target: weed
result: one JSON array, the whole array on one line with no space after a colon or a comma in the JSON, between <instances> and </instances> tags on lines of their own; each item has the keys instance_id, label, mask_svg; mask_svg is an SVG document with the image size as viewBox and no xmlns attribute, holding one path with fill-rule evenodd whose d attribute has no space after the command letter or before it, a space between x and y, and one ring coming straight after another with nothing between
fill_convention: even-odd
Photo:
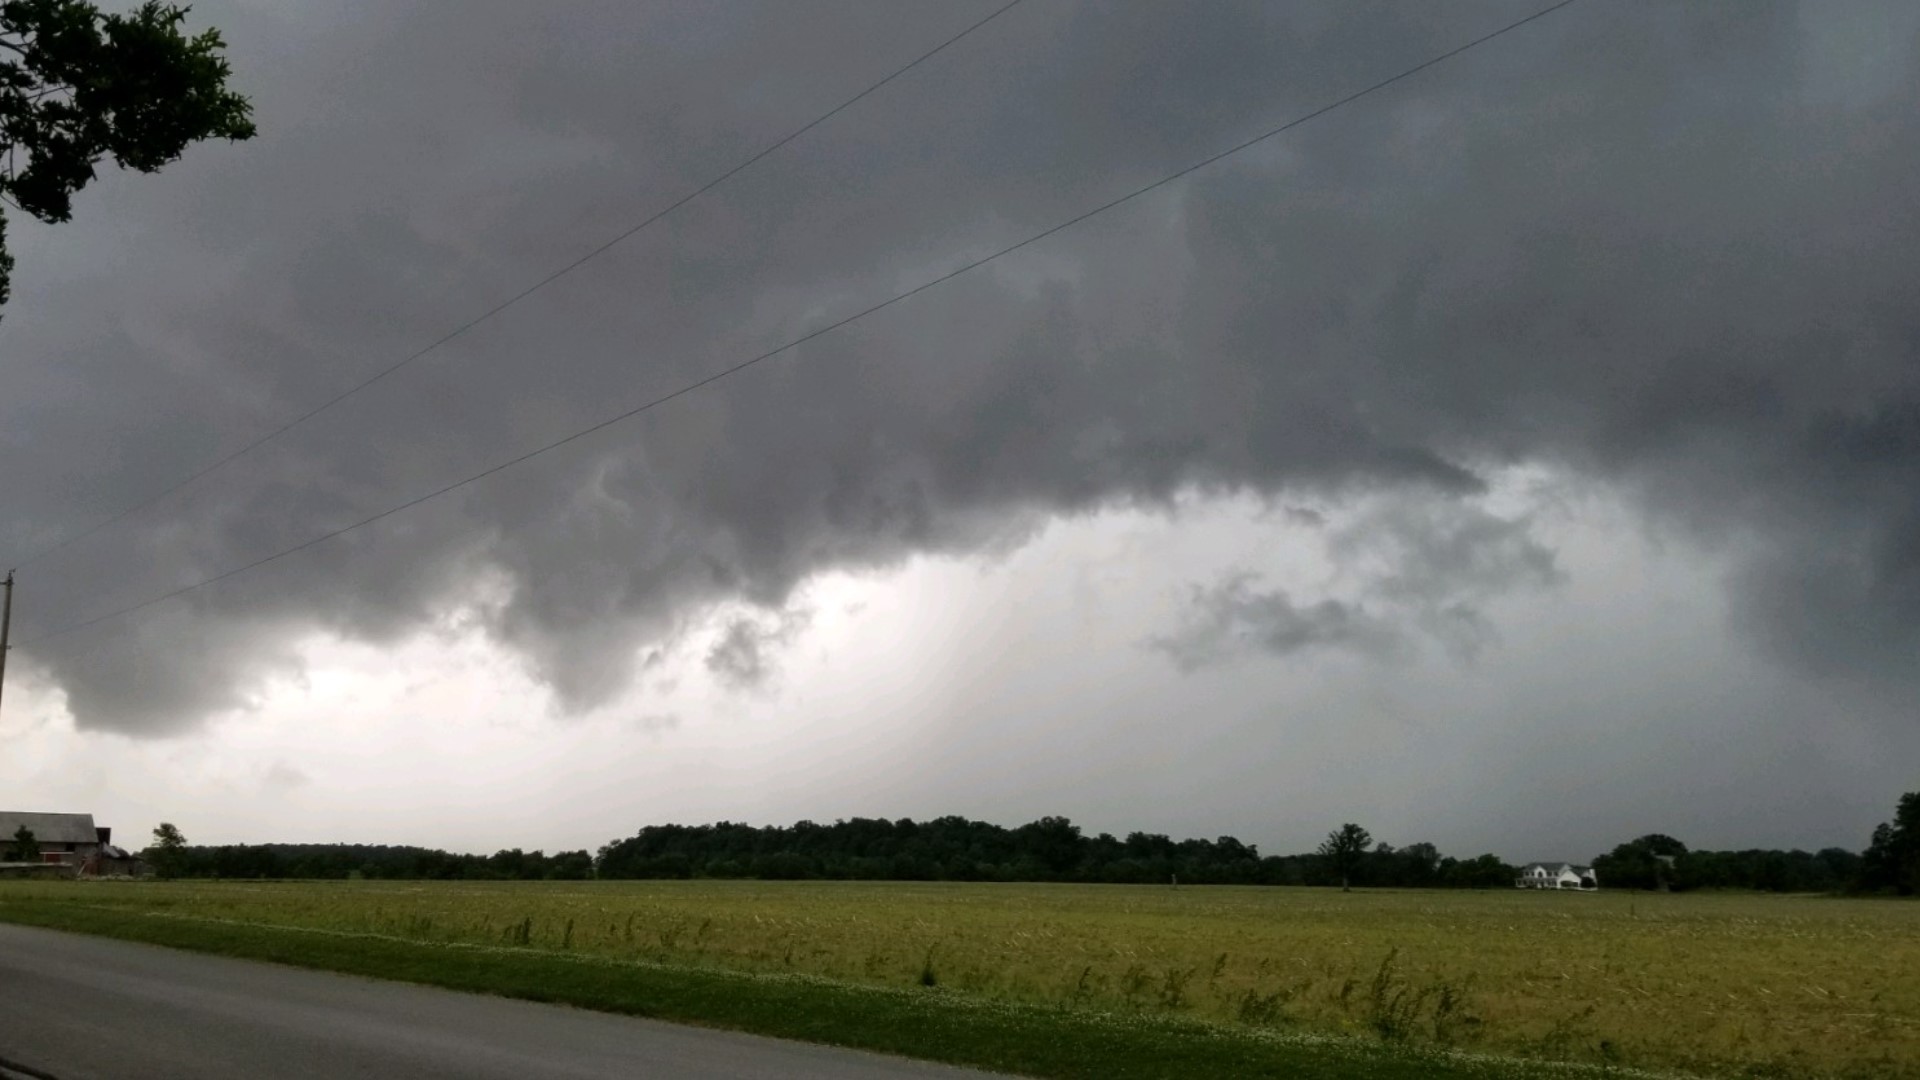
<instances>
[{"instance_id":1,"label":"weed","mask_svg":"<svg viewBox=\"0 0 1920 1080\"><path fill-rule=\"evenodd\" d=\"M1091 996L1092 988L1092 965L1085 965L1082 969L1069 996L1069 1000L1075 1004L1082 1004Z\"/></svg>"},{"instance_id":2,"label":"weed","mask_svg":"<svg viewBox=\"0 0 1920 1080\"><path fill-rule=\"evenodd\" d=\"M1349 1010L1351 1006L1351 996L1357 986L1356 982L1350 977L1343 980L1339 988L1332 998L1343 1011Z\"/></svg>"},{"instance_id":3,"label":"weed","mask_svg":"<svg viewBox=\"0 0 1920 1080\"><path fill-rule=\"evenodd\" d=\"M1197 972L1197 968L1185 968L1169 967L1165 972L1158 994L1158 1001L1161 1007L1168 1010L1178 1010L1186 1005L1186 986Z\"/></svg>"},{"instance_id":4,"label":"weed","mask_svg":"<svg viewBox=\"0 0 1920 1080\"><path fill-rule=\"evenodd\" d=\"M1461 1040L1461 1035L1476 1032L1482 1020L1468 1010L1469 997L1472 982L1470 978L1459 985L1449 981L1438 982L1431 1018L1432 1037L1435 1043L1443 1046L1452 1045Z\"/></svg>"},{"instance_id":5,"label":"weed","mask_svg":"<svg viewBox=\"0 0 1920 1080\"><path fill-rule=\"evenodd\" d=\"M1263 995L1250 988L1242 994L1238 1002L1236 1018L1240 1023L1255 1026L1266 1026L1274 1024L1280 1019L1282 1006L1287 998L1285 990L1278 990Z\"/></svg>"},{"instance_id":6,"label":"weed","mask_svg":"<svg viewBox=\"0 0 1920 1080\"><path fill-rule=\"evenodd\" d=\"M1556 1019L1550 1029L1540 1040L1540 1052L1546 1057L1562 1060L1574 1058L1576 1049L1583 1040L1586 1026L1595 1013L1595 1006L1589 1005L1583 1009Z\"/></svg>"},{"instance_id":7,"label":"weed","mask_svg":"<svg viewBox=\"0 0 1920 1080\"><path fill-rule=\"evenodd\" d=\"M1381 1038L1391 1041L1406 1039L1416 1031L1418 1016L1432 988L1414 988L1398 975L1396 966L1398 948L1390 950L1380 965L1370 985L1365 1005L1367 1026Z\"/></svg>"}]
</instances>

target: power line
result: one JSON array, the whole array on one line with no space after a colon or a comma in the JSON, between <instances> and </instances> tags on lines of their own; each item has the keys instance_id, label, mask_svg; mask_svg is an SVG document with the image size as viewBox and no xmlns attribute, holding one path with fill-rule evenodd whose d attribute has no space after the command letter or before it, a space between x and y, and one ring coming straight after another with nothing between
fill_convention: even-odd
<instances>
[{"instance_id":1,"label":"power line","mask_svg":"<svg viewBox=\"0 0 1920 1080\"><path fill-rule=\"evenodd\" d=\"M753 367L1070 228L1369 95L1571 5L1578 0L1560 0L1554 4L1278 126L1074 216L1026 238L771 349L532 450L281 551L143 601L48 632L23 643L26 647L143 610L300 552L442 496L519 465Z\"/></svg>"},{"instance_id":2,"label":"power line","mask_svg":"<svg viewBox=\"0 0 1920 1080\"><path fill-rule=\"evenodd\" d=\"M16 567L24 567L85 539L153 505L372 386L500 314L591 261L777 151L1002 16L1025 0L1011 0L831 109L745 159L688 194L457 327L422 348L291 419L249 443L217 459L164 490L18 561Z\"/></svg>"}]
</instances>

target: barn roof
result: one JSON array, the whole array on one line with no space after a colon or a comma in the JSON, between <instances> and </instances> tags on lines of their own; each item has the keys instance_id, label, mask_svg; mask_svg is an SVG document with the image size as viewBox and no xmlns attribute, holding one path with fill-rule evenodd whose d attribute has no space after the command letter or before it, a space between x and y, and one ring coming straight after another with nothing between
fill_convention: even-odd
<instances>
[{"instance_id":1,"label":"barn roof","mask_svg":"<svg viewBox=\"0 0 1920 1080\"><path fill-rule=\"evenodd\" d=\"M24 827L30 831L37 842L63 844L98 843L98 835L91 814L45 813L31 812L0 811L0 843L9 843L20 828Z\"/></svg>"}]
</instances>

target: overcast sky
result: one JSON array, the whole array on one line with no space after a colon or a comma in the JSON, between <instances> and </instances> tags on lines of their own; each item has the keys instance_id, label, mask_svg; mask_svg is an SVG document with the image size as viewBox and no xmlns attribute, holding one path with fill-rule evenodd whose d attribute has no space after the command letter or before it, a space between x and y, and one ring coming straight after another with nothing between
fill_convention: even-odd
<instances>
[{"instance_id":1,"label":"overcast sky","mask_svg":"<svg viewBox=\"0 0 1920 1080\"><path fill-rule=\"evenodd\" d=\"M910 300L522 466L252 572L72 633L34 639L291 547L773 348L1500 27L1541 3L1107 4L1029 1L508 312L149 509L22 567L0 737L4 805L90 812L131 839L167 818L198 842L359 840L468 849L593 847L651 822L960 814L1010 824L1065 813L1089 829L1239 837L1272 852L1302 850L1343 820L1460 855L1580 859L1649 830L1705 847L1862 845L1920 769L1920 8L1906 1L1684 4L1586 0ZM199 146L158 176L102 175L62 226L9 222L19 269L0 331L0 556L15 563L148 497L431 342L674 201L992 11L1000 2L290 4L202 2L191 22L220 27L262 133L249 144Z\"/></svg>"}]
</instances>

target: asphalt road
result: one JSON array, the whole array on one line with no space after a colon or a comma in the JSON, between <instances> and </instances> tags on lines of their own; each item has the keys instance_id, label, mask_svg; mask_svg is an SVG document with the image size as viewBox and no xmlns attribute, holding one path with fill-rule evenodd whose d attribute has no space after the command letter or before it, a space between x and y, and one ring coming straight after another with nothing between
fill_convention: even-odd
<instances>
[{"instance_id":1,"label":"asphalt road","mask_svg":"<svg viewBox=\"0 0 1920 1080\"><path fill-rule=\"evenodd\" d=\"M566 1008L351 977L0 924L0 1080L21 1076L73 1080L261 1080L265 1078L460 1078L464 1080L632 1077L704 1080L986 1080L986 1074L849 1051Z\"/></svg>"}]
</instances>

